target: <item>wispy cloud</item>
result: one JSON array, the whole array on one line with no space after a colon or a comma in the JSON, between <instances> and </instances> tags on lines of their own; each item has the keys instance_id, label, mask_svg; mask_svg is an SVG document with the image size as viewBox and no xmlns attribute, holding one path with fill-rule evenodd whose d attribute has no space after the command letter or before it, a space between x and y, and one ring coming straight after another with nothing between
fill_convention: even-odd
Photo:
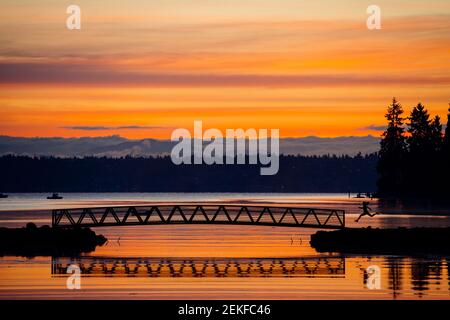
<instances>
[{"instance_id":1,"label":"wispy cloud","mask_svg":"<svg viewBox=\"0 0 450 320\"><path fill-rule=\"evenodd\" d=\"M167 129L171 129L171 127L155 126L150 126L130 125L125 125L121 126L65 126L60 128L73 130L88 131L97 131L116 130L150 130Z\"/></svg>"},{"instance_id":2,"label":"wispy cloud","mask_svg":"<svg viewBox=\"0 0 450 320\"><path fill-rule=\"evenodd\" d=\"M385 125L378 125L373 124L360 128L360 130L367 131L365 130L378 131L383 131L387 128L386 127Z\"/></svg>"}]
</instances>

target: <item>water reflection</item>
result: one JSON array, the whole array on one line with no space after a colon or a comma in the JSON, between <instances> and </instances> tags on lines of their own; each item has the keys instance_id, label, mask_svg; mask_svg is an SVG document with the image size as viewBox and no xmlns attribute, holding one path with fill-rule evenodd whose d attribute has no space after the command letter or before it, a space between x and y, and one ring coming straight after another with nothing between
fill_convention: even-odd
<instances>
[{"instance_id":1,"label":"water reflection","mask_svg":"<svg viewBox=\"0 0 450 320\"><path fill-rule=\"evenodd\" d=\"M399 259L389 259L388 257L386 264L387 264L388 274L388 289L392 292L392 296L395 300L399 295L399 291L400 293L403 289L403 285L402 284L404 280L403 271L403 264L401 260Z\"/></svg>"},{"instance_id":2,"label":"water reflection","mask_svg":"<svg viewBox=\"0 0 450 320\"><path fill-rule=\"evenodd\" d=\"M415 296L422 298L429 292L434 294L437 292L443 292L447 291L447 298L450 298L448 291L450 291L450 283L448 280L450 276L450 270L449 259L444 257L436 257L431 260L423 258L398 258L390 257L386 259L385 267L387 270L388 279L387 288L391 293L393 299L402 298L402 292L409 291L413 292Z\"/></svg>"},{"instance_id":3,"label":"water reflection","mask_svg":"<svg viewBox=\"0 0 450 320\"><path fill-rule=\"evenodd\" d=\"M412 267L411 275L412 281L412 287L415 292L420 296L426 291L430 289L430 286L435 286L439 287L441 283L442 279L442 273L444 268L444 264L440 261L423 261L415 263Z\"/></svg>"},{"instance_id":4,"label":"water reflection","mask_svg":"<svg viewBox=\"0 0 450 320\"><path fill-rule=\"evenodd\" d=\"M38 257L31 259L20 257L0 257L0 298L76 298L93 299L109 297L114 298L129 297L134 298L185 299L188 291L190 296L200 299L234 299L237 291L252 299L450 299L450 284L449 257L438 257L354 256L304 256L297 258L196 258L181 257L173 258L94 257L62 258ZM82 290L68 290L66 285L67 277L67 266L74 264L80 267L82 274ZM378 270L380 288L371 288L370 276L374 274L369 270Z\"/></svg>"},{"instance_id":5,"label":"water reflection","mask_svg":"<svg viewBox=\"0 0 450 320\"><path fill-rule=\"evenodd\" d=\"M84 257L80 258L52 258L52 275L67 275L67 268L73 264L79 266L81 274L93 276L120 276L143 277L341 277L345 276L345 259L340 257L332 258L306 258L284 259L190 259L122 258Z\"/></svg>"}]
</instances>

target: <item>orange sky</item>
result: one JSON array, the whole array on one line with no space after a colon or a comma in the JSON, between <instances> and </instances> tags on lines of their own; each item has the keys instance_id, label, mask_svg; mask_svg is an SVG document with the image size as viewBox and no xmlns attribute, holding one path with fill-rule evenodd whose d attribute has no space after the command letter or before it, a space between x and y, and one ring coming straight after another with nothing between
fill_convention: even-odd
<instances>
[{"instance_id":1,"label":"orange sky","mask_svg":"<svg viewBox=\"0 0 450 320\"><path fill-rule=\"evenodd\" d=\"M82 30L69 31L65 28L66 4L57 5L48 0L40 2L4 0L0 14L0 134L15 136L100 136L116 134L131 138L151 137L168 139L173 129L179 127L192 128L193 120L202 120L204 128L279 128L281 136L297 137L310 135L331 136L379 134L376 128L385 123L383 116L392 97L396 96L408 112L419 100L433 113L445 118L450 98L450 2L442 0L377 1L382 11L382 30L371 31L366 28L366 7L372 3L358 0L316 2L287 0L282 5L276 0L182 1L95 1L78 0L82 14Z\"/></svg>"}]
</instances>

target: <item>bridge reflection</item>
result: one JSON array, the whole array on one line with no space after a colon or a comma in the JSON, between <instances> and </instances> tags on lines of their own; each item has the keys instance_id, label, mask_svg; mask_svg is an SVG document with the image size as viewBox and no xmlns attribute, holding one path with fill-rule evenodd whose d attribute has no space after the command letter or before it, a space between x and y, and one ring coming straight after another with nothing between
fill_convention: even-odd
<instances>
[{"instance_id":1,"label":"bridge reflection","mask_svg":"<svg viewBox=\"0 0 450 320\"><path fill-rule=\"evenodd\" d=\"M112 276L135 277L345 277L345 259L340 257L324 257L285 259L243 259L239 258L227 259L183 259L177 258L173 259L161 258L119 258L87 257L73 258L60 257L52 259L52 275L57 276L67 275L67 268L73 264L79 267L82 275L91 276Z\"/></svg>"}]
</instances>

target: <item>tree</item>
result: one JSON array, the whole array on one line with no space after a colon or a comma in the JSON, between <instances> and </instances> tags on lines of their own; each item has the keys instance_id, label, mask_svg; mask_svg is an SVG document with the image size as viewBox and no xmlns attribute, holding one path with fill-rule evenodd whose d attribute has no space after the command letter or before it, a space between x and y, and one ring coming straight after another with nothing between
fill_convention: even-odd
<instances>
[{"instance_id":1,"label":"tree","mask_svg":"<svg viewBox=\"0 0 450 320\"><path fill-rule=\"evenodd\" d=\"M441 158L441 152L443 140L442 133L442 127L440 119L437 115L434 119L430 119L430 114L420 102L411 112L408 133L410 134L407 140L409 151L406 161L406 168L405 191L412 196L433 196L441 192L441 188L438 181L442 180L440 171L442 163Z\"/></svg>"},{"instance_id":2,"label":"tree","mask_svg":"<svg viewBox=\"0 0 450 320\"><path fill-rule=\"evenodd\" d=\"M448 184L450 180L450 164L449 166L450 160L450 108L449 106L447 117L447 122L444 136L443 140L442 151L442 159L444 175L444 183L445 187L442 190L444 195L447 196L447 199L450 198L450 189L448 186Z\"/></svg>"},{"instance_id":3,"label":"tree","mask_svg":"<svg viewBox=\"0 0 450 320\"><path fill-rule=\"evenodd\" d=\"M388 108L385 117L388 121L388 126L385 132L383 133L380 145L379 160L377 168L379 173L378 188L380 195L400 195L403 189L402 187L403 181L403 162L406 151L406 146L405 133L403 125L404 118L402 117L403 109L394 96L392 103Z\"/></svg>"},{"instance_id":4,"label":"tree","mask_svg":"<svg viewBox=\"0 0 450 320\"><path fill-rule=\"evenodd\" d=\"M444 154L445 155L448 157L450 156L450 108L449 106L447 117L447 121L444 138L443 142L443 146Z\"/></svg>"},{"instance_id":5,"label":"tree","mask_svg":"<svg viewBox=\"0 0 450 320\"><path fill-rule=\"evenodd\" d=\"M435 116L435 117L431 123L430 142L431 146L433 149L434 153L438 153L442 151L443 146L443 142L442 125L440 121L440 117L439 116Z\"/></svg>"},{"instance_id":6,"label":"tree","mask_svg":"<svg viewBox=\"0 0 450 320\"><path fill-rule=\"evenodd\" d=\"M441 120L439 116L432 118L422 103L413 108L408 119L408 129L406 134L403 127L402 109L395 99L389 107L386 116L388 123L388 127L384 133L379 154L378 171L379 175L378 188L380 196L410 197L431 199L435 198L442 199L450 195L450 190L447 185L450 180L450 107L447 119L447 127L443 136Z\"/></svg>"},{"instance_id":7,"label":"tree","mask_svg":"<svg viewBox=\"0 0 450 320\"><path fill-rule=\"evenodd\" d=\"M410 122L408 123L409 127L408 132L410 135L407 140L410 153L416 156L425 153L429 152L434 151L433 140L433 123L428 112L423 105L420 103L412 110L409 118Z\"/></svg>"}]
</instances>

